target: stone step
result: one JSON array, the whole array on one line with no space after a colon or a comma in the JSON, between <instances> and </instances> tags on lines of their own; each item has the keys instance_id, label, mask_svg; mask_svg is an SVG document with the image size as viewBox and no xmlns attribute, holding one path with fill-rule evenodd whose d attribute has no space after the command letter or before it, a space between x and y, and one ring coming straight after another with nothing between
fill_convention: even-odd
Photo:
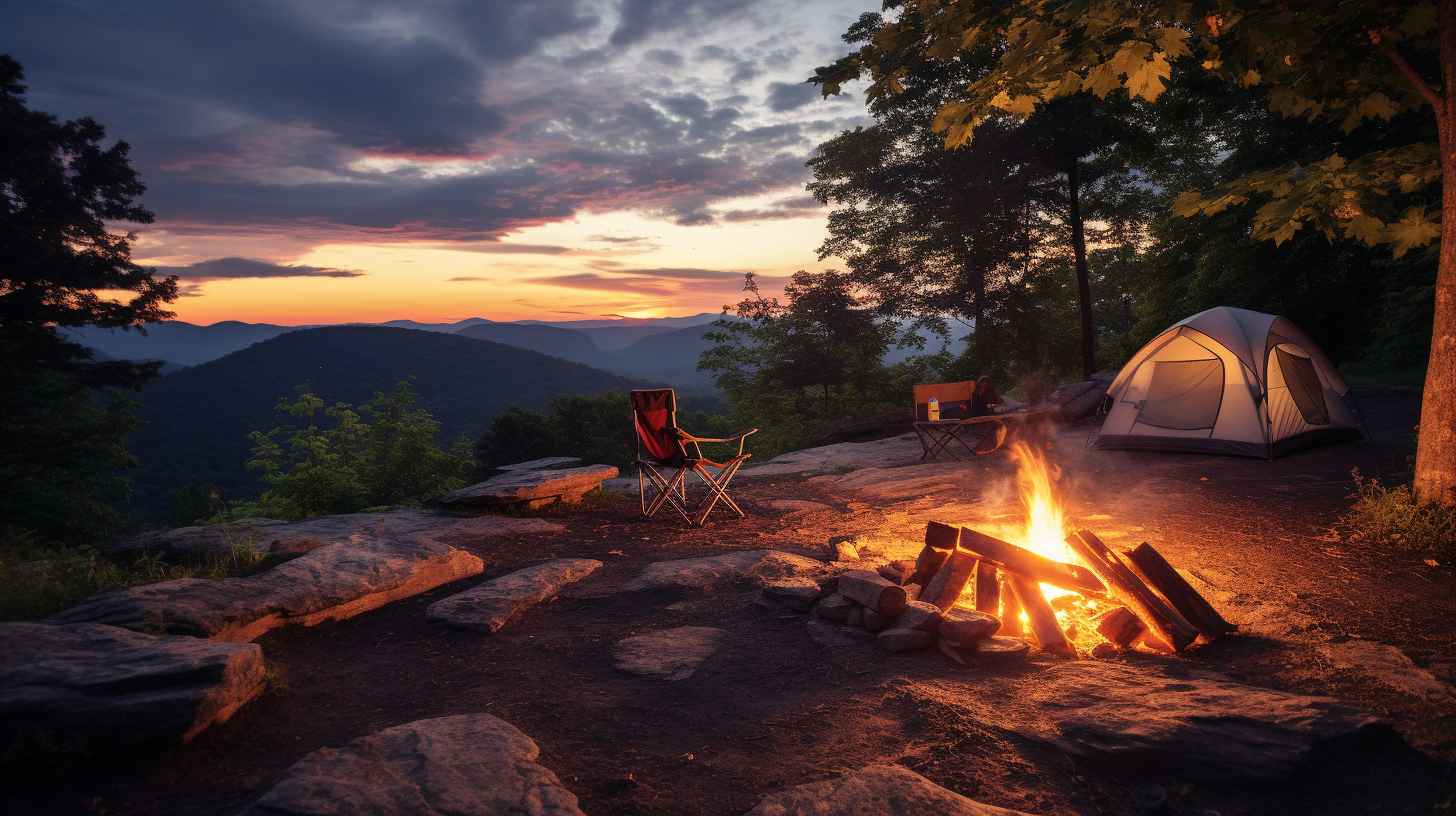
<instances>
[{"instance_id":1,"label":"stone step","mask_svg":"<svg viewBox=\"0 0 1456 816\"><path fill-rule=\"evenodd\" d=\"M602 562L591 559L559 559L519 570L489 581L431 604L426 613L429 619L447 626L494 633L505 627L531 608L555 597L564 587L588 577L602 566Z\"/></svg>"}]
</instances>

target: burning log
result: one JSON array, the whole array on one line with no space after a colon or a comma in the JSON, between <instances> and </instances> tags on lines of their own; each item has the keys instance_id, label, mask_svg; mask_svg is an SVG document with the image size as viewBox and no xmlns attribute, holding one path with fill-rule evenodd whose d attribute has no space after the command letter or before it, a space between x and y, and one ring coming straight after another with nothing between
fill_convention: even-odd
<instances>
[{"instance_id":1,"label":"burning log","mask_svg":"<svg viewBox=\"0 0 1456 816\"><path fill-rule=\"evenodd\" d=\"M888 617L895 618L903 612L907 604L907 594L905 588L891 582L875 573L863 570L852 570L839 575L838 593L848 599Z\"/></svg>"},{"instance_id":2,"label":"burning log","mask_svg":"<svg viewBox=\"0 0 1456 816\"><path fill-rule=\"evenodd\" d=\"M1024 623L1022 619L1022 607L1015 593L1009 585L1010 575L1004 572L999 572L999 594L1002 607L1000 617L1002 623L999 633L1004 636L1020 638L1024 633Z\"/></svg>"},{"instance_id":3,"label":"burning log","mask_svg":"<svg viewBox=\"0 0 1456 816\"><path fill-rule=\"evenodd\" d=\"M1157 591L1189 622L1210 641L1235 630L1236 626L1226 621L1149 543L1144 543L1124 553L1131 569L1148 585Z\"/></svg>"},{"instance_id":4,"label":"burning log","mask_svg":"<svg viewBox=\"0 0 1456 816\"><path fill-rule=\"evenodd\" d=\"M977 560L972 554L962 549L956 548L920 594L920 599L933 604L943 610L951 609L958 601L967 585L974 576Z\"/></svg>"},{"instance_id":5,"label":"burning log","mask_svg":"<svg viewBox=\"0 0 1456 816\"><path fill-rule=\"evenodd\" d=\"M1038 583L1045 583L1095 598L1106 597L1106 589L1096 573L1078 565L1066 564L1049 559L1030 551L974 530L962 529L960 536L960 547L972 552L1002 569Z\"/></svg>"},{"instance_id":6,"label":"burning log","mask_svg":"<svg viewBox=\"0 0 1456 816\"><path fill-rule=\"evenodd\" d=\"M944 564L956 547L960 534L960 530L952 526L932 521L927 524L925 534L925 544L915 563L914 569L903 583L914 583L925 587Z\"/></svg>"},{"instance_id":7,"label":"burning log","mask_svg":"<svg viewBox=\"0 0 1456 816\"><path fill-rule=\"evenodd\" d=\"M1068 641L1054 612L1037 583L1024 577L1012 575L1009 580L1009 585L1025 612L1034 638L1041 649L1051 654L1075 658L1077 654L1075 647Z\"/></svg>"},{"instance_id":8,"label":"burning log","mask_svg":"<svg viewBox=\"0 0 1456 816\"><path fill-rule=\"evenodd\" d=\"M979 559L976 563L975 576L975 606L978 611L994 616L1000 615L1000 591L998 570L993 564Z\"/></svg>"},{"instance_id":9,"label":"burning log","mask_svg":"<svg viewBox=\"0 0 1456 816\"><path fill-rule=\"evenodd\" d=\"M1120 648L1127 649L1147 632L1147 628L1137 616L1126 607L1119 606L1104 613L1098 617L1097 631L1106 639Z\"/></svg>"},{"instance_id":10,"label":"burning log","mask_svg":"<svg viewBox=\"0 0 1456 816\"><path fill-rule=\"evenodd\" d=\"M1106 585L1116 599L1130 610L1147 626L1150 635L1175 651L1181 651L1196 639L1198 632L1182 615L1154 592L1124 563L1119 555L1089 531L1081 530L1067 537L1067 543Z\"/></svg>"}]
</instances>

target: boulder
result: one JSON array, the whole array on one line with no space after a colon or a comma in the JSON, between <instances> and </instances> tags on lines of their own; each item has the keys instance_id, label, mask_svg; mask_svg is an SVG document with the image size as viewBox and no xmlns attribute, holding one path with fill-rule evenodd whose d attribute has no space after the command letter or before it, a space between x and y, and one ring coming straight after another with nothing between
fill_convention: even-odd
<instances>
[{"instance_id":1,"label":"boulder","mask_svg":"<svg viewBox=\"0 0 1456 816\"><path fill-rule=\"evenodd\" d=\"M1025 640L1019 637L997 636L990 636L974 642L974 655L981 660L1003 662L1015 662L1025 660L1030 653L1030 644Z\"/></svg>"},{"instance_id":2,"label":"boulder","mask_svg":"<svg viewBox=\"0 0 1456 816\"><path fill-rule=\"evenodd\" d=\"M555 502L571 504L579 502L586 493L599 487L603 481L616 478L619 472L617 468L609 465L589 465L581 467L549 470L532 469L508 471L485 481L450 492L436 500L437 505L452 509L495 507L524 504L531 508Z\"/></svg>"},{"instance_id":3,"label":"boulder","mask_svg":"<svg viewBox=\"0 0 1456 816\"><path fill-rule=\"evenodd\" d=\"M255 644L223 643L187 637L159 637L104 625L84 624L0 623L0 760L40 750L103 750L138 744L175 744L188 741L213 723L223 722L265 688L265 669L261 649Z\"/></svg>"},{"instance_id":4,"label":"boulder","mask_svg":"<svg viewBox=\"0 0 1456 816\"><path fill-rule=\"evenodd\" d=\"M654 677L670 681L677 681L689 678L702 663L716 651L724 634L723 630L711 627L687 626L646 633L626 638L617 644L614 654L615 664L618 669L633 674Z\"/></svg>"},{"instance_id":5,"label":"boulder","mask_svg":"<svg viewBox=\"0 0 1456 816\"><path fill-rule=\"evenodd\" d=\"M883 615L873 610L866 609L863 615L862 624L867 631L875 633L881 632L891 627L894 623L893 619Z\"/></svg>"},{"instance_id":6,"label":"boulder","mask_svg":"<svg viewBox=\"0 0 1456 816\"><path fill-rule=\"evenodd\" d=\"M904 628L892 628L880 632L876 639L877 644L886 651L896 653L923 649L935 644L935 635L927 631Z\"/></svg>"},{"instance_id":7,"label":"boulder","mask_svg":"<svg viewBox=\"0 0 1456 816\"><path fill-rule=\"evenodd\" d=\"M534 816L581 816L577 799L551 770L539 764L539 749L533 740L507 722L486 714L466 714L410 722L357 739L339 749L323 748L310 753L287 770L280 781L244 812L244 816L276 816L312 814L372 814L376 816L499 816L528 813Z\"/></svg>"},{"instance_id":8,"label":"boulder","mask_svg":"<svg viewBox=\"0 0 1456 816\"><path fill-rule=\"evenodd\" d=\"M767 795L745 816L879 816L883 814L936 814L940 816L1030 816L1026 813L981 803L937 785L919 774L897 765L873 765L831 780L805 784Z\"/></svg>"},{"instance_id":9,"label":"boulder","mask_svg":"<svg viewBox=\"0 0 1456 816\"><path fill-rule=\"evenodd\" d=\"M953 607L943 613L938 630L944 640L958 646L969 646L980 640L993 636L1000 627L1000 621L994 616L982 612Z\"/></svg>"},{"instance_id":10,"label":"boulder","mask_svg":"<svg viewBox=\"0 0 1456 816\"><path fill-rule=\"evenodd\" d=\"M815 559L775 550L743 550L716 555L659 562L648 565L639 576L624 586L627 591L651 589L706 590L757 577L760 582L788 577L816 577L826 572L826 564Z\"/></svg>"},{"instance_id":11,"label":"boulder","mask_svg":"<svg viewBox=\"0 0 1456 816\"><path fill-rule=\"evenodd\" d=\"M50 618L53 623L101 623L141 631L152 631L244 642L282 625L314 625L327 621L344 619L484 571L480 557L438 542L367 538L359 542L331 544L252 576L216 580L187 578L104 592Z\"/></svg>"},{"instance_id":12,"label":"boulder","mask_svg":"<svg viewBox=\"0 0 1456 816\"><path fill-rule=\"evenodd\" d=\"M1016 718L1013 728L1026 737L1049 741L1075 755L1132 770L1156 769L1216 780L1271 780L1286 777L1318 748L1333 741L1358 737L1386 727L1379 719L1346 707L1330 698L1284 692L1246 685L1210 674L1165 672L1106 661L1078 661L1050 665L1038 676L1035 700L1042 717Z\"/></svg>"},{"instance_id":13,"label":"boulder","mask_svg":"<svg viewBox=\"0 0 1456 816\"><path fill-rule=\"evenodd\" d=\"M448 544L503 536L546 535L563 532L565 526L542 519L492 515L461 517L417 509L403 509L387 512L332 515L292 522L266 519L245 519L224 524L186 527L146 535L115 545L117 551L157 549L169 554L198 556L225 554L235 546L245 546L263 555L298 555L336 543L358 543L369 539L388 538L404 542Z\"/></svg>"},{"instance_id":14,"label":"boulder","mask_svg":"<svg viewBox=\"0 0 1456 816\"><path fill-rule=\"evenodd\" d=\"M761 596L777 605L796 611L807 612L823 593L818 582L812 579L803 577L788 577L766 580L762 583Z\"/></svg>"},{"instance_id":15,"label":"boulder","mask_svg":"<svg viewBox=\"0 0 1456 816\"><path fill-rule=\"evenodd\" d=\"M815 614L821 619L839 622L847 622L850 612L858 605L838 593L832 593L822 599L815 608Z\"/></svg>"},{"instance_id":16,"label":"boulder","mask_svg":"<svg viewBox=\"0 0 1456 816\"><path fill-rule=\"evenodd\" d=\"M429 620L451 627L494 633L503 628L531 608L555 597L564 587L588 577L602 566L602 562L591 559L557 559L536 566L525 568L485 582L471 589L449 596L430 605L425 613Z\"/></svg>"}]
</instances>

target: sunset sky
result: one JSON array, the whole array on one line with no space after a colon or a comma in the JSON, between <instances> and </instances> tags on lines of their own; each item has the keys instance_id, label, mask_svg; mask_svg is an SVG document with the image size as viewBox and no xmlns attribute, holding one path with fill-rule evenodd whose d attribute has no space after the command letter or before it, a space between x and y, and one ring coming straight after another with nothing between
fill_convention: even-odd
<instances>
[{"instance_id":1,"label":"sunset sky","mask_svg":"<svg viewBox=\"0 0 1456 816\"><path fill-rule=\"evenodd\" d=\"M347 0L168 2L161 0L0 0L0 48L24 66L31 106L66 118L90 115L130 145L158 221L139 230L135 258L181 278L178 318L204 324L226 319L282 323L485 318L568 320L614 315L655 316L711 311L738 299L743 272L753 270L771 290L795 269L823 269L814 252L823 237L823 210L804 192L805 160L816 143L866 120L858 93L826 101L803 81L814 67L845 52L839 36L856 17L879 3L751 0L440 0L406 3Z\"/></svg>"}]
</instances>

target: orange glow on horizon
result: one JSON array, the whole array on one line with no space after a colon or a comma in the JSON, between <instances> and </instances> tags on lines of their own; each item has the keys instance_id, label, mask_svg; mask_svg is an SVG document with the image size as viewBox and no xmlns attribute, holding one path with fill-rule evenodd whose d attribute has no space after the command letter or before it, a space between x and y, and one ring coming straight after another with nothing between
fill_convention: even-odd
<instances>
[{"instance_id":1,"label":"orange glow on horizon","mask_svg":"<svg viewBox=\"0 0 1456 816\"><path fill-rule=\"evenodd\" d=\"M573 219L520 230L501 241L454 245L438 241L321 243L279 259L274 239L264 235L202 245L195 239L138 241L138 263L177 266L223 254L271 259L281 265L360 270L362 277L283 277L182 280L184 295L171 305L177 319L202 325L228 320L295 325L408 319L439 324L477 316L497 321L532 319L562 321L615 317L648 318L716 312L743 299L741 273L752 270L762 282L765 296L778 295L778 283L799 269L820 269L815 252L824 235L823 217L721 223L688 227L625 212L578 215Z\"/></svg>"}]
</instances>

